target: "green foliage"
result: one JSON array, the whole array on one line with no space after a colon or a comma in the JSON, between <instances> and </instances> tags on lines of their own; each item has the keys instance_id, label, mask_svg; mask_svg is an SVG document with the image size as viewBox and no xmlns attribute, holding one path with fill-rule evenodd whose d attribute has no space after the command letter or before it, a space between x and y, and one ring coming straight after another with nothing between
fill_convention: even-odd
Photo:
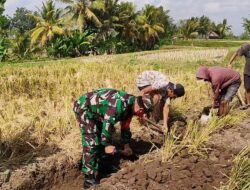
<instances>
[{"instance_id":1,"label":"green foliage","mask_svg":"<svg viewBox=\"0 0 250 190\"><path fill-rule=\"evenodd\" d=\"M88 21L90 21L99 27L102 25L101 23L95 14L94 14L89 6L89 1L87 0L77 0L73 1L63 1L68 3L71 5L69 5L65 8L66 14L75 26L77 26L78 30L81 32L86 28L87 22ZM74 25L73 28L75 28Z\"/></svg>"},{"instance_id":2,"label":"green foliage","mask_svg":"<svg viewBox=\"0 0 250 190\"><path fill-rule=\"evenodd\" d=\"M0 0L0 15L2 15L2 13L3 13L5 9L4 10L4 5L6 1L7 0Z\"/></svg>"},{"instance_id":3,"label":"green foliage","mask_svg":"<svg viewBox=\"0 0 250 190\"><path fill-rule=\"evenodd\" d=\"M220 38L225 38L228 31L229 32L231 29L231 25L228 25L227 23L227 19L223 19L222 23L219 23L215 28L215 32L217 32L219 34Z\"/></svg>"},{"instance_id":4,"label":"green foliage","mask_svg":"<svg viewBox=\"0 0 250 190\"><path fill-rule=\"evenodd\" d=\"M14 35L14 36L11 40L11 46L13 55L17 56L19 58L23 58L27 56L30 52L30 39L28 34L22 34L18 32L17 31Z\"/></svg>"},{"instance_id":5,"label":"green foliage","mask_svg":"<svg viewBox=\"0 0 250 190\"><path fill-rule=\"evenodd\" d=\"M10 24L10 23L9 19L5 16L3 15L4 9L5 11L4 7L4 3L7 1L5 0L0 0L0 36L6 36L6 29L8 29L8 28Z\"/></svg>"},{"instance_id":6,"label":"green foliage","mask_svg":"<svg viewBox=\"0 0 250 190\"><path fill-rule=\"evenodd\" d=\"M250 33L246 31L242 33L239 37L241 40L249 40L250 38Z\"/></svg>"},{"instance_id":7,"label":"green foliage","mask_svg":"<svg viewBox=\"0 0 250 190\"><path fill-rule=\"evenodd\" d=\"M117 37L118 33L114 30L113 30L106 33L103 32L102 35L98 35L97 38L97 43L95 44L98 48L98 53L101 54L107 53L108 54L112 54L116 53L116 51L120 43L119 44L119 39Z\"/></svg>"},{"instance_id":8,"label":"green foliage","mask_svg":"<svg viewBox=\"0 0 250 190\"><path fill-rule=\"evenodd\" d=\"M203 37L203 35L206 39L208 38L208 34L212 29L212 22L209 17L208 17L204 15L200 17L199 20L199 25L198 30L199 34Z\"/></svg>"},{"instance_id":9,"label":"green foliage","mask_svg":"<svg viewBox=\"0 0 250 190\"><path fill-rule=\"evenodd\" d=\"M0 35L5 36L7 36L7 29L9 28L10 24L10 22L9 18L3 15L0 15Z\"/></svg>"},{"instance_id":10,"label":"green foliage","mask_svg":"<svg viewBox=\"0 0 250 190\"><path fill-rule=\"evenodd\" d=\"M162 34L165 32L163 24L159 22L158 17L162 12L160 12L161 8L157 8L151 5L146 5L141 14L137 16L136 20L139 26L139 30L138 28L139 34L139 42L140 48L142 48L144 50L148 50L153 49L154 45L159 41L159 34L162 33Z\"/></svg>"},{"instance_id":11,"label":"green foliage","mask_svg":"<svg viewBox=\"0 0 250 190\"><path fill-rule=\"evenodd\" d=\"M11 19L11 29L13 30L17 30L19 33L24 34L25 32L29 32L32 29L36 27L36 20L32 17L28 15L32 14L33 13L25 8L17 8L16 11Z\"/></svg>"},{"instance_id":12,"label":"green foliage","mask_svg":"<svg viewBox=\"0 0 250 190\"><path fill-rule=\"evenodd\" d=\"M237 155L233 161L234 164L232 170L231 169L231 174L229 178L229 181L227 185L221 188L221 190L246 190L250 189L250 180L249 182L250 176L250 146L247 146L241 150L241 152Z\"/></svg>"},{"instance_id":13,"label":"green foliage","mask_svg":"<svg viewBox=\"0 0 250 190\"><path fill-rule=\"evenodd\" d=\"M92 43L93 38L93 34L89 33L86 32L82 33L78 31L74 31L71 35L66 37L58 36L57 37L53 39L47 48L48 55L51 56L60 58L61 57L78 57L80 56L89 54L89 53L92 48L91 41Z\"/></svg>"},{"instance_id":14,"label":"green foliage","mask_svg":"<svg viewBox=\"0 0 250 190\"><path fill-rule=\"evenodd\" d=\"M196 32L197 32L199 25L199 19L196 17L192 17L191 19L183 20L180 21L179 28L180 33L183 37L185 39L189 39L193 37L193 33Z\"/></svg>"},{"instance_id":15,"label":"green foliage","mask_svg":"<svg viewBox=\"0 0 250 190\"><path fill-rule=\"evenodd\" d=\"M247 18L243 18L243 26L246 33L250 34L250 19Z\"/></svg>"},{"instance_id":16,"label":"green foliage","mask_svg":"<svg viewBox=\"0 0 250 190\"><path fill-rule=\"evenodd\" d=\"M57 0L68 5L63 9L57 9L53 0L48 0L44 1L42 6L36 13L23 8L18 8L12 18L3 16L4 6L5 0L0 0L0 35L4 36L10 43L12 50L8 51L19 58L27 57L31 53L44 58L46 51L48 56L59 57L71 57L85 55L94 47L99 54L105 53L110 54L146 50L159 49L164 44L174 44L177 36L187 39L204 38L208 38L209 32L213 31L219 34L220 38L233 37L232 33L229 33L231 27L227 25L227 19L217 25L206 16L196 17L180 21L178 27L173 23L173 19L169 15L169 11L160 6L147 5L142 9L137 11L134 4L130 2L122 2L118 0ZM89 41L85 35L90 33L95 39ZM26 34L30 35L28 38Z\"/></svg>"},{"instance_id":17,"label":"green foliage","mask_svg":"<svg viewBox=\"0 0 250 190\"><path fill-rule=\"evenodd\" d=\"M62 10L60 9L56 9L53 0L47 0L45 4L44 2L42 8L39 12L39 15L37 16L33 14L29 15L36 20L37 24L35 28L30 32L32 32L31 37L31 44L34 44L38 42L41 46L45 46L46 44L47 43L53 39L54 35L62 35L64 34L64 30L62 28L62 24L63 20L61 18L62 14Z\"/></svg>"},{"instance_id":18,"label":"green foliage","mask_svg":"<svg viewBox=\"0 0 250 190\"><path fill-rule=\"evenodd\" d=\"M221 39L226 37L229 35L233 35L229 32L231 32L231 26L227 24L227 20L225 19L223 19L222 23L217 24L217 25L208 18L208 17L204 15L199 18L197 17L191 17L190 19L182 20L180 21L178 26L179 34L180 34L182 38L187 39L197 38L198 36L202 38L208 38L210 32L214 32L218 34ZM194 35L195 32L198 35Z\"/></svg>"},{"instance_id":19,"label":"green foliage","mask_svg":"<svg viewBox=\"0 0 250 190\"><path fill-rule=\"evenodd\" d=\"M7 50L5 42L3 38L0 38L0 62L3 61L4 61L4 58L5 60Z\"/></svg>"}]
</instances>

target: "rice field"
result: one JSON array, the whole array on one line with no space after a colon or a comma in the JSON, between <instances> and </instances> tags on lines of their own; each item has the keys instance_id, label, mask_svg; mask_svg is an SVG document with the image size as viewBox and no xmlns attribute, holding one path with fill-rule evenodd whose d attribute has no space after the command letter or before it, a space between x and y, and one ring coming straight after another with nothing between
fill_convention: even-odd
<instances>
[{"instance_id":1,"label":"rice field","mask_svg":"<svg viewBox=\"0 0 250 190\"><path fill-rule=\"evenodd\" d=\"M158 70L168 75L173 82L182 83L186 89L186 95L182 98L177 99L173 104L173 108L185 114L191 111L202 110L202 107L210 104L212 95L210 85L195 80L195 71L199 64L212 65L224 65L223 61L227 55L228 50L224 49L196 49L198 50L159 51L138 53L119 55L108 55L92 57L88 57L36 63L5 64L1 65L0 76L0 150L0 160L8 161L17 157L25 157L35 150L39 150L46 146L51 146L55 145L65 138L72 130L78 129L72 109L73 101L81 95L94 89L106 87L112 87L118 89L122 89L129 93L138 94L135 83L136 78L138 74L145 70ZM212 60L218 59L216 63Z\"/></svg>"}]
</instances>

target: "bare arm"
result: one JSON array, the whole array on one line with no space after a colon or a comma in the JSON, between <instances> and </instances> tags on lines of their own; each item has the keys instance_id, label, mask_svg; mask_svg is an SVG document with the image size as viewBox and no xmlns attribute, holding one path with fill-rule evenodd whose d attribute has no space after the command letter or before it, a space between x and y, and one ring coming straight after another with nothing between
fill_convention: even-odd
<instances>
[{"instance_id":1,"label":"bare arm","mask_svg":"<svg viewBox=\"0 0 250 190\"><path fill-rule=\"evenodd\" d=\"M168 128L168 123L169 109L169 105L165 102L163 110L163 121L164 125L163 126L163 130L167 130Z\"/></svg>"},{"instance_id":2,"label":"bare arm","mask_svg":"<svg viewBox=\"0 0 250 190\"><path fill-rule=\"evenodd\" d=\"M238 55L237 52L235 52L230 59L228 67L230 67L231 69L232 64Z\"/></svg>"},{"instance_id":3,"label":"bare arm","mask_svg":"<svg viewBox=\"0 0 250 190\"><path fill-rule=\"evenodd\" d=\"M212 86L214 94L214 98L213 96L214 102L213 106L215 109L218 105L220 100L220 89L221 85L220 84L216 84Z\"/></svg>"},{"instance_id":4,"label":"bare arm","mask_svg":"<svg viewBox=\"0 0 250 190\"><path fill-rule=\"evenodd\" d=\"M142 90L141 91L141 95L148 94L155 90L154 88L153 90L153 87L151 85L147 87Z\"/></svg>"}]
</instances>

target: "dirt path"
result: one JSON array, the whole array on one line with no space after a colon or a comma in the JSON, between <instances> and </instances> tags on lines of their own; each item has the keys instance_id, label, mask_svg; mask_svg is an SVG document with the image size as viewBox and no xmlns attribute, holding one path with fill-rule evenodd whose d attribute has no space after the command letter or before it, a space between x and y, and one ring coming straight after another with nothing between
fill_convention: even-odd
<instances>
[{"instance_id":1,"label":"dirt path","mask_svg":"<svg viewBox=\"0 0 250 190\"><path fill-rule=\"evenodd\" d=\"M177 190L194 189L211 190L227 181L227 177L231 169L232 164L232 160L237 153L245 146L250 144L250 119L249 117L239 125L232 128L222 130L219 134L214 134L211 140L207 145L209 148L208 153L200 157L188 154L187 150L183 150L173 159L173 163L162 163L161 158L159 153L153 152L146 154L151 151L152 142L160 144L163 140L155 135L150 135L143 130L136 132L134 138L134 150L137 156L141 156L139 160L135 161L136 158L132 161L121 159L117 166L119 169L116 173L112 173L111 177L102 179L102 183L97 189L118 190L127 189L131 190L142 189L153 189L151 190L164 189ZM80 140L77 130L60 146L64 150L48 158L43 158L37 159L34 163L20 169L3 173L0 174L0 188L5 190L12 189L24 190L31 189L74 190L81 189L83 181L83 176L79 169L79 162L81 153Z\"/></svg>"}]
</instances>

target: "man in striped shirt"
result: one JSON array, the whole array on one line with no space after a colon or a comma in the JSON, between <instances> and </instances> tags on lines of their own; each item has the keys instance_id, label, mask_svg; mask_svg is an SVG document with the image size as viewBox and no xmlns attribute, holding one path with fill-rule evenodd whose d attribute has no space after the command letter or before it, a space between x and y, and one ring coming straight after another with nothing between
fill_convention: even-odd
<instances>
[{"instance_id":1,"label":"man in striped shirt","mask_svg":"<svg viewBox=\"0 0 250 190\"><path fill-rule=\"evenodd\" d=\"M162 101L161 102L162 105L160 107L160 113L163 113L163 130L167 131L169 128L168 123L169 113L169 109L171 100L176 98L179 97L184 96L185 92L185 91L184 87L180 84L174 84L170 82L168 77L161 73L157 71L151 70L147 71L145 71L139 75L136 82L137 86L141 93L140 95L150 94L153 98L156 96L160 96Z\"/></svg>"}]
</instances>

